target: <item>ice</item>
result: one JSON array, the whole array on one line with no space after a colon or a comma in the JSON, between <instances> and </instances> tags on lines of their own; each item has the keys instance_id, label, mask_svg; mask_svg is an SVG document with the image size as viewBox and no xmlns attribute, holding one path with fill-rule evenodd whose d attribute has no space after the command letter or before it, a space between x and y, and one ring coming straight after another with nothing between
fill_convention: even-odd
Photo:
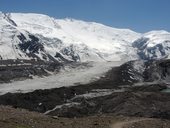
<instances>
[{"instance_id":1,"label":"ice","mask_svg":"<svg viewBox=\"0 0 170 128\"><path fill-rule=\"evenodd\" d=\"M70 107L74 106L75 105L79 105L81 103L74 102L70 102L72 103L67 103L60 105L55 106L52 110L49 110L44 113L46 115L50 113L51 112L56 111L54 110L59 109L65 106Z\"/></svg>"},{"instance_id":2,"label":"ice","mask_svg":"<svg viewBox=\"0 0 170 128\"><path fill-rule=\"evenodd\" d=\"M78 54L81 58L81 61L87 61L85 60L91 61L88 59L98 60L96 53L101 55L102 57L102 54L108 54L108 57L103 59L114 61L119 61L123 58L124 59L137 59L136 51L132 48L132 42L138 38L139 38L141 34L128 29L120 29L114 28L97 23L93 22L88 22L79 20L71 19L55 19L46 15L30 13L11 13L11 19L15 21L19 29L27 31L33 34L37 34L51 39L56 38L60 39L63 43L65 47L70 45L73 44L77 47L76 51L79 51ZM59 51L58 47L49 47L44 41L45 45L46 51L50 53L50 55L55 55L54 51ZM89 54L90 59L82 55L82 51L88 54ZM90 52L84 50L83 51L84 47L85 44L90 51ZM52 42L55 43L57 42Z\"/></svg>"},{"instance_id":3,"label":"ice","mask_svg":"<svg viewBox=\"0 0 170 128\"><path fill-rule=\"evenodd\" d=\"M98 63L94 62L90 62L91 66L89 66L86 68L75 68L68 70L64 70L57 74L42 78L36 77L33 79L29 79L22 81L15 81L11 83L8 83L0 84L0 95L10 92L12 93L19 92L25 93L26 92L30 92L39 89L46 89L57 88L65 86L73 86L77 85L77 83L81 84L85 84L90 82L94 80L94 78L98 77L102 77L103 75L104 74L113 67L118 66L119 66L124 62L102 62Z\"/></svg>"}]
</instances>

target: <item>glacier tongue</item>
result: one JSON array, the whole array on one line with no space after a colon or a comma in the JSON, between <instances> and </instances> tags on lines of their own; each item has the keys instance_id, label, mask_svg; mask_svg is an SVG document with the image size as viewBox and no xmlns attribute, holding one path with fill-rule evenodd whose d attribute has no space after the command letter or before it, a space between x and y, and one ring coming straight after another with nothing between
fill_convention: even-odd
<instances>
[{"instance_id":1,"label":"glacier tongue","mask_svg":"<svg viewBox=\"0 0 170 128\"><path fill-rule=\"evenodd\" d=\"M88 66L84 66L83 64L72 69L70 66L66 66L65 69L64 69L57 74L42 78L36 77L33 78L35 79L29 79L22 81L15 81L11 83L8 83L0 84L0 95L2 95L9 92L13 93L20 92L24 93L26 92L30 92L39 89L46 89L64 87L71 86L75 86L78 84L86 84L96 80L103 76L103 74L104 74L113 67L119 66L124 62L119 62L114 61L116 62L102 62L98 63L96 62L92 62L88 63Z\"/></svg>"}]
</instances>

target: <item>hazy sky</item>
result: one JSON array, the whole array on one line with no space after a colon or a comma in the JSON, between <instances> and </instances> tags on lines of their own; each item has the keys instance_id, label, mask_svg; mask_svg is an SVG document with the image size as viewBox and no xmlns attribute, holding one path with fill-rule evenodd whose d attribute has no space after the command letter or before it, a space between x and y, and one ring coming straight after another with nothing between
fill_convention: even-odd
<instances>
[{"instance_id":1,"label":"hazy sky","mask_svg":"<svg viewBox=\"0 0 170 128\"><path fill-rule=\"evenodd\" d=\"M87 21L93 21L105 24L113 27L124 28L128 28L138 32L146 32L146 31L163 29L169 31L170 31L170 0L0 0L0 10L3 12L30 12L46 14L53 17L60 18L66 18L66 17L84 20Z\"/></svg>"}]
</instances>

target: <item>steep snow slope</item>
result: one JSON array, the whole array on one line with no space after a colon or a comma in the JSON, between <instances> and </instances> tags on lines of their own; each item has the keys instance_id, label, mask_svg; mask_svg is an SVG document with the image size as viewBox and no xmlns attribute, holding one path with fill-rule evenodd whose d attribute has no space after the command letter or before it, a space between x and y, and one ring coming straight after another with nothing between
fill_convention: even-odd
<instances>
[{"instance_id":1,"label":"steep snow slope","mask_svg":"<svg viewBox=\"0 0 170 128\"><path fill-rule=\"evenodd\" d=\"M168 57L170 52L170 33L163 31L152 31L142 35L127 29L118 29L106 26L98 23L92 22L88 22L72 19L55 19L46 15L29 13L7 13L9 14L0 13L0 41L1 45L0 50L1 59L14 59L19 58L26 59L37 58L42 60L67 62L70 61L79 61L83 62L88 61L127 61L137 59L139 58L139 56L143 59L157 59L161 58Z\"/></svg>"},{"instance_id":2,"label":"steep snow slope","mask_svg":"<svg viewBox=\"0 0 170 128\"><path fill-rule=\"evenodd\" d=\"M46 53L43 46L40 42L38 38L32 34L31 34L28 32L17 27L16 23L12 20L10 18L10 14L6 14L0 13L0 59L6 60L9 59L25 59L40 58L37 56L41 56L42 59L46 54Z\"/></svg>"},{"instance_id":3,"label":"steep snow slope","mask_svg":"<svg viewBox=\"0 0 170 128\"><path fill-rule=\"evenodd\" d=\"M91 47L89 48L94 48L104 50L111 50L112 52L112 48L109 46L118 45L126 43L124 42L130 43L140 36L139 35L139 34L127 29L117 29L102 25L97 23L91 22L87 22L71 19L66 19L60 20L49 17L45 15L37 14L24 14L12 13L11 15L11 19L15 21L15 22L18 26L19 27L28 31L35 34L41 34L46 37L51 37L55 38L57 37L60 39L64 40L65 43L74 43L79 44L83 43Z\"/></svg>"},{"instance_id":4,"label":"steep snow slope","mask_svg":"<svg viewBox=\"0 0 170 128\"><path fill-rule=\"evenodd\" d=\"M138 48L138 52L139 56L143 59L157 59L166 58L168 57L169 59L170 53L170 33L162 30L163 31L153 31L143 34L143 35L140 39L136 40L133 44L133 46Z\"/></svg>"},{"instance_id":5,"label":"steep snow slope","mask_svg":"<svg viewBox=\"0 0 170 128\"><path fill-rule=\"evenodd\" d=\"M61 20L52 18L48 16L39 14L32 14L12 13L11 15L10 13L10 18L16 23L18 28L25 30L33 34L41 35L42 36L49 39L58 38L61 42L61 47L55 46L57 42L50 43L50 45L46 44L50 42L45 41L44 46L46 50L49 54L55 55L56 53L54 52L59 52L64 58L68 58L72 60L74 60L72 56L65 53L61 53L66 46L69 51L75 50L73 51L76 53L73 53L76 57L78 61L97 60L104 60L102 59L111 60L124 60L135 59L137 58L136 53L137 52L131 49L133 49L131 43L138 38L139 38L140 34L137 33L127 29L117 29L113 28L100 24L92 22L87 22L71 19L63 19Z\"/></svg>"},{"instance_id":6,"label":"steep snow slope","mask_svg":"<svg viewBox=\"0 0 170 128\"><path fill-rule=\"evenodd\" d=\"M16 49L14 45L15 45L16 42L17 44L18 39L17 41L16 35L20 33L19 32L15 27L11 25L7 19L8 19L7 16L2 13L0 13L0 57L4 59L12 59L21 57L19 56L20 52L21 54L23 53L18 50L16 53L15 49Z\"/></svg>"}]
</instances>

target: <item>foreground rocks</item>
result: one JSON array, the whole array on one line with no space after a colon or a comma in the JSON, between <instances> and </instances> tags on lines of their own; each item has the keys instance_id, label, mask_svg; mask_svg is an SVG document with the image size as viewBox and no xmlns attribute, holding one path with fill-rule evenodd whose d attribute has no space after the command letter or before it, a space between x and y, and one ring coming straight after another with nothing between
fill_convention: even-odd
<instances>
[{"instance_id":1,"label":"foreground rocks","mask_svg":"<svg viewBox=\"0 0 170 128\"><path fill-rule=\"evenodd\" d=\"M169 128L170 126L168 122L170 121L166 120L162 120L150 118L132 118L130 119L122 120L122 121L115 123L110 127L113 128Z\"/></svg>"},{"instance_id":2,"label":"foreground rocks","mask_svg":"<svg viewBox=\"0 0 170 128\"><path fill-rule=\"evenodd\" d=\"M112 115L90 116L88 117L78 118L64 118L58 117L60 118L54 119L50 116L46 116L42 114L34 112L30 112L23 109L15 109L10 107L0 106L0 128L170 128L170 121L168 120L164 120L149 118L138 118L124 117L122 116L116 117Z\"/></svg>"},{"instance_id":3,"label":"foreground rocks","mask_svg":"<svg viewBox=\"0 0 170 128\"><path fill-rule=\"evenodd\" d=\"M46 116L45 115L33 112L31 112L21 109L16 109L9 107L0 106L0 128L109 128L109 127L113 121L114 122L118 120L119 119L111 116L95 117L78 118L76 119L60 118L54 119L52 117Z\"/></svg>"},{"instance_id":4,"label":"foreground rocks","mask_svg":"<svg viewBox=\"0 0 170 128\"><path fill-rule=\"evenodd\" d=\"M162 85L146 85L148 86L129 87L123 88L125 90L119 90L113 89L111 93L109 88L109 90L104 89L96 90L84 86L84 90L80 86L65 88L54 89L48 90L39 90L32 92L24 94L20 93L12 94L11 93L0 96L0 104L10 105L16 108L24 108L30 110L48 114L48 115L64 117L81 117L98 115L111 113L114 115L134 116L137 117L146 117L159 118L170 119L170 93L161 92L161 90L165 89L166 87Z\"/></svg>"},{"instance_id":5,"label":"foreground rocks","mask_svg":"<svg viewBox=\"0 0 170 128\"><path fill-rule=\"evenodd\" d=\"M169 102L170 95L168 94L149 92L140 92L134 93L126 92L123 92L119 93L114 93L110 95L90 99L82 100L82 98L80 103L80 104L72 106L64 106L61 108L56 109L56 110L49 113L49 114L53 115L57 115L67 117L77 117L93 115L105 113L112 113L115 115L133 116L142 117L148 117L161 118L170 119L170 100Z\"/></svg>"}]
</instances>

